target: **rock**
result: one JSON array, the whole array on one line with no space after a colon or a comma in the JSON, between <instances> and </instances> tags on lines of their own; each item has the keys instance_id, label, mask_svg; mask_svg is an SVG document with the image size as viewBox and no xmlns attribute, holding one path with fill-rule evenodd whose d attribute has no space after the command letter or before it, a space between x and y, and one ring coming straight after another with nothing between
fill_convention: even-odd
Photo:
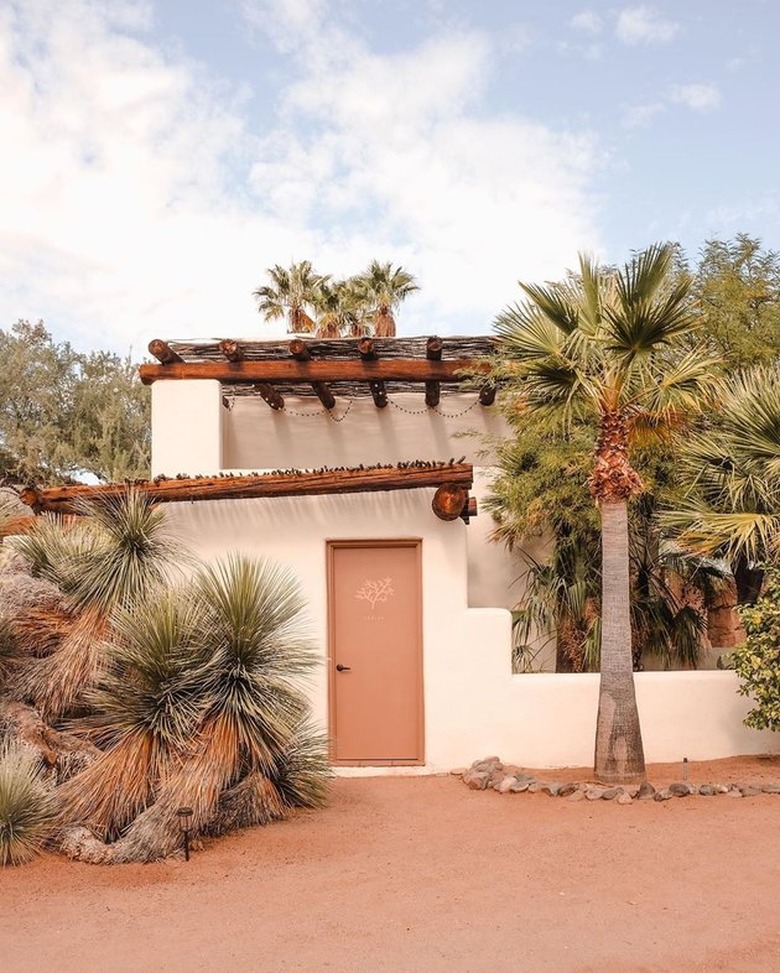
<instances>
[{"instance_id":1,"label":"rock","mask_svg":"<svg viewBox=\"0 0 780 973\"><path fill-rule=\"evenodd\" d=\"M467 768L455 768L450 771L450 775L457 776L463 777L466 772Z\"/></svg>"},{"instance_id":2,"label":"rock","mask_svg":"<svg viewBox=\"0 0 780 973\"><path fill-rule=\"evenodd\" d=\"M727 785L719 784L712 784L716 794L725 794L729 792L729 788Z\"/></svg>"},{"instance_id":3,"label":"rock","mask_svg":"<svg viewBox=\"0 0 780 973\"><path fill-rule=\"evenodd\" d=\"M552 797L557 796L560 790L561 785L557 783L547 783L542 785L542 791Z\"/></svg>"},{"instance_id":4,"label":"rock","mask_svg":"<svg viewBox=\"0 0 780 973\"><path fill-rule=\"evenodd\" d=\"M604 793L604 788L594 786L590 786L585 793L585 797L589 800L593 801L601 799Z\"/></svg>"},{"instance_id":5,"label":"rock","mask_svg":"<svg viewBox=\"0 0 780 973\"><path fill-rule=\"evenodd\" d=\"M628 805L633 803L633 798L626 790L617 797L617 804L622 805Z\"/></svg>"},{"instance_id":6,"label":"rock","mask_svg":"<svg viewBox=\"0 0 780 973\"><path fill-rule=\"evenodd\" d=\"M761 793L761 789L757 787L748 785L746 786L740 787L740 791L743 797L753 797L758 795Z\"/></svg>"},{"instance_id":7,"label":"rock","mask_svg":"<svg viewBox=\"0 0 780 973\"><path fill-rule=\"evenodd\" d=\"M519 793L527 791L530 785L528 781L520 780L515 779L515 781L510 787L510 792L515 793Z\"/></svg>"},{"instance_id":8,"label":"rock","mask_svg":"<svg viewBox=\"0 0 780 973\"><path fill-rule=\"evenodd\" d=\"M531 782L530 781L528 789L529 793L537 793L542 790L545 784L535 780Z\"/></svg>"},{"instance_id":9,"label":"rock","mask_svg":"<svg viewBox=\"0 0 780 973\"><path fill-rule=\"evenodd\" d=\"M665 801L670 799L674 796L672 792L669 788L667 788L656 792L652 798L656 801Z\"/></svg>"},{"instance_id":10,"label":"rock","mask_svg":"<svg viewBox=\"0 0 780 973\"><path fill-rule=\"evenodd\" d=\"M717 792L713 786L709 784L704 784L699 787L698 793L703 796L714 796Z\"/></svg>"},{"instance_id":11,"label":"rock","mask_svg":"<svg viewBox=\"0 0 780 973\"><path fill-rule=\"evenodd\" d=\"M762 792L769 794L780 794L780 784L776 783L770 783L762 785Z\"/></svg>"},{"instance_id":12,"label":"rock","mask_svg":"<svg viewBox=\"0 0 780 973\"><path fill-rule=\"evenodd\" d=\"M585 791L581 790L576 790L571 793L567 795L567 799L572 802L576 802L581 801L585 799L586 795Z\"/></svg>"},{"instance_id":13,"label":"rock","mask_svg":"<svg viewBox=\"0 0 780 973\"><path fill-rule=\"evenodd\" d=\"M496 785L493 787L500 793L504 794L510 792L512 787L516 782L514 775L507 775Z\"/></svg>"},{"instance_id":14,"label":"rock","mask_svg":"<svg viewBox=\"0 0 780 973\"><path fill-rule=\"evenodd\" d=\"M738 789L734 788L728 790L726 796L734 798L742 798L743 796L742 792Z\"/></svg>"},{"instance_id":15,"label":"rock","mask_svg":"<svg viewBox=\"0 0 780 973\"><path fill-rule=\"evenodd\" d=\"M578 785L574 782L563 784L559 789L557 794L561 797L567 797L574 793L578 791Z\"/></svg>"},{"instance_id":16,"label":"rock","mask_svg":"<svg viewBox=\"0 0 780 973\"><path fill-rule=\"evenodd\" d=\"M614 787L606 789L603 793L601 797L605 800L612 800L617 797L622 793L623 793L622 788Z\"/></svg>"},{"instance_id":17,"label":"rock","mask_svg":"<svg viewBox=\"0 0 780 973\"><path fill-rule=\"evenodd\" d=\"M675 782L670 785L669 790L675 797L684 797L694 793L694 789L692 785L686 782Z\"/></svg>"},{"instance_id":18,"label":"rock","mask_svg":"<svg viewBox=\"0 0 780 973\"><path fill-rule=\"evenodd\" d=\"M643 781L639 787L637 795L640 800L644 800L653 799L656 793L656 790L653 785L646 781Z\"/></svg>"},{"instance_id":19,"label":"rock","mask_svg":"<svg viewBox=\"0 0 780 973\"><path fill-rule=\"evenodd\" d=\"M514 775L520 781L525 781L530 783L534 781L536 778L532 775L524 773L518 773Z\"/></svg>"},{"instance_id":20,"label":"rock","mask_svg":"<svg viewBox=\"0 0 780 973\"><path fill-rule=\"evenodd\" d=\"M485 790L488 785L488 777L487 773L470 770L462 777L463 781L470 789L479 790Z\"/></svg>"},{"instance_id":21,"label":"rock","mask_svg":"<svg viewBox=\"0 0 780 973\"><path fill-rule=\"evenodd\" d=\"M624 790L627 795L633 799L637 797L641 786L634 784L625 786Z\"/></svg>"}]
</instances>

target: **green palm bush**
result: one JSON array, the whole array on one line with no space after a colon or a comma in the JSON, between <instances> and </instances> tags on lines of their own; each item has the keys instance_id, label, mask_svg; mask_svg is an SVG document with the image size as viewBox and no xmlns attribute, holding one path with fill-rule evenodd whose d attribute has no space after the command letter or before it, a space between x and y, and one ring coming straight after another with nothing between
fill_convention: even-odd
<instances>
[{"instance_id":1,"label":"green palm bush","mask_svg":"<svg viewBox=\"0 0 780 973\"><path fill-rule=\"evenodd\" d=\"M36 754L27 747L5 745L0 751L0 865L17 865L28 861L37 855L51 833L57 809L54 793L42 780L39 769L40 763Z\"/></svg>"}]
</instances>

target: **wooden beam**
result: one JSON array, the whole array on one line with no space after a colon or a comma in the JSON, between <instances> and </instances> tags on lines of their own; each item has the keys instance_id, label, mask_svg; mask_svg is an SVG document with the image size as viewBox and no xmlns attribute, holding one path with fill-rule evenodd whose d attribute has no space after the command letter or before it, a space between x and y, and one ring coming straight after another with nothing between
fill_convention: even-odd
<instances>
[{"instance_id":1,"label":"wooden beam","mask_svg":"<svg viewBox=\"0 0 780 973\"><path fill-rule=\"evenodd\" d=\"M453 521L461 517L464 508L468 506L468 488L456 482L448 482L443 484L437 489L432 501L432 509L438 518L445 521Z\"/></svg>"},{"instance_id":2,"label":"wooden beam","mask_svg":"<svg viewBox=\"0 0 780 973\"><path fill-rule=\"evenodd\" d=\"M384 382L375 380L369 380L369 386L374 403L377 408L384 408L387 406L388 402L387 394Z\"/></svg>"},{"instance_id":3,"label":"wooden beam","mask_svg":"<svg viewBox=\"0 0 780 973\"><path fill-rule=\"evenodd\" d=\"M440 398L440 381L429 381L425 382L425 402L428 407L435 407L439 404ZM441 361L443 343L441 338L435 336L428 338L426 349L426 358L430 361Z\"/></svg>"},{"instance_id":4,"label":"wooden beam","mask_svg":"<svg viewBox=\"0 0 780 973\"><path fill-rule=\"evenodd\" d=\"M393 381L422 382L426 381L457 382L463 380L461 372L488 372L490 365L470 359L439 361L416 359L387 359L378 360L329 359L306 361L286 360L244 360L237 362L219 362L209 361L174 363L168 365L142 364L139 369L140 378L146 384L162 379L214 379L226 384L301 383L348 381Z\"/></svg>"},{"instance_id":5,"label":"wooden beam","mask_svg":"<svg viewBox=\"0 0 780 973\"><path fill-rule=\"evenodd\" d=\"M489 406L493 405L496 397L496 388L495 384L484 384L480 390L479 397L480 404L484 406Z\"/></svg>"},{"instance_id":6,"label":"wooden beam","mask_svg":"<svg viewBox=\"0 0 780 973\"><path fill-rule=\"evenodd\" d=\"M160 479L132 484L132 488L144 494L154 503L210 500L388 491L435 487L447 484L449 488L460 487L466 494L473 484L473 467L468 464L433 464L379 467L364 469L321 470L310 472L296 471L257 475ZM83 485L79 484L41 489L29 488L22 492L22 500L35 510L65 513L81 513L79 502L87 500L99 501L119 497L127 491L128 484Z\"/></svg>"},{"instance_id":7,"label":"wooden beam","mask_svg":"<svg viewBox=\"0 0 780 973\"><path fill-rule=\"evenodd\" d=\"M334 409L336 403L335 398L326 382L317 381L311 383L313 390L324 407L328 410ZM300 339L293 339L289 346L291 355L298 361L304 362L311 360L311 355L308 347L304 341Z\"/></svg>"},{"instance_id":8,"label":"wooden beam","mask_svg":"<svg viewBox=\"0 0 780 973\"><path fill-rule=\"evenodd\" d=\"M148 349L151 355L156 358L164 366L169 364L182 362L181 358L163 339L154 339L149 342Z\"/></svg>"},{"instance_id":9,"label":"wooden beam","mask_svg":"<svg viewBox=\"0 0 780 973\"><path fill-rule=\"evenodd\" d=\"M257 390L265 402L274 410L282 410L284 407L284 400L282 395L272 385L265 383L257 384Z\"/></svg>"},{"instance_id":10,"label":"wooden beam","mask_svg":"<svg viewBox=\"0 0 780 973\"><path fill-rule=\"evenodd\" d=\"M228 361L232 362L241 361L244 357L244 352L242 346L238 341L231 339L224 339L219 343L221 352Z\"/></svg>"},{"instance_id":11,"label":"wooden beam","mask_svg":"<svg viewBox=\"0 0 780 973\"><path fill-rule=\"evenodd\" d=\"M368 337L362 337L358 342L358 350L363 361L376 361L378 357L375 348L373 340Z\"/></svg>"}]
</instances>

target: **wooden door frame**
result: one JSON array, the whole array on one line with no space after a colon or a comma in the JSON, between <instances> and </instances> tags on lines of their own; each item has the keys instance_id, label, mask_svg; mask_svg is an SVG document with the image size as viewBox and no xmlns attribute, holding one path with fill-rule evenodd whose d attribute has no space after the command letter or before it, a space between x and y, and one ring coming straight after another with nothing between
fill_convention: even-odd
<instances>
[{"instance_id":1,"label":"wooden door frame","mask_svg":"<svg viewBox=\"0 0 780 973\"><path fill-rule=\"evenodd\" d=\"M344 539L326 539L327 622L328 712L329 755L331 764L335 766L421 766L425 764L424 701L424 675L422 547L423 538ZM415 548L416 584L419 629L417 635L418 650L417 655L418 719L417 758L409 760L378 759L372 760L336 759L337 724L336 711L336 678L335 666L334 555L337 550L355 548Z\"/></svg>"}]
</instances>

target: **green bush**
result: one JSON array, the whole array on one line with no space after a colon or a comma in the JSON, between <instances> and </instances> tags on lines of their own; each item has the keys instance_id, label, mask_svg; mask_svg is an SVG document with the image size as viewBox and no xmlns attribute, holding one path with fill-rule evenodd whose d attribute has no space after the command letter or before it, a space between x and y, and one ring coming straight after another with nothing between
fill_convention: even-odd
<instances>
[{"instance_id":1,"label":"green bush","mask_svg":"<svg viewBox=\"0 0 780 973\"><path fill-rule=\"evenodd\" d=\"M6 745L0 751L0 865L17 865L28 861L37 855L50 833L57 808L53 793L42 781L39 769L40 762L36 754L24 747Z\"/></svg>"},{"instance_id":2,"label":"green bush","mask_svg":"<svg viewBox=\"0 0 780 973\"><path fill-rule=\"evenodd\" d=\"M742 681L739 692L752 698L758 704L749 713L744 721L747 726L757 729L780 730L780 570L774 569L768 572L764 592L754 606L742 606L740 612L747 635L747 643L733 653L734 667Z\"/></svg>"}]
</instances>

